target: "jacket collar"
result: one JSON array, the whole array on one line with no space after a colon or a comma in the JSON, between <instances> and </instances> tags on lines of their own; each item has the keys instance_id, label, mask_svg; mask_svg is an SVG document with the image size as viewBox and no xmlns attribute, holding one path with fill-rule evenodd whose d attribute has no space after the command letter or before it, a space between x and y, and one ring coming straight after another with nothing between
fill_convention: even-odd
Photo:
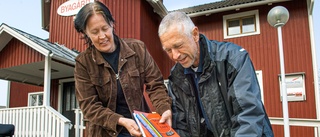
<instances>
[{"instance_id":1,"label":"jacket collar","mask_svg":"<svg viewBox=\"0 0 320 137\"><path fill-rule=\"evenodd\" d=\"M119 62L119 66L121 66L126 62L128 57L133 56L135 53L126 43L124 40L119 38L120 48L119 58L121 61ZM100 51L99 51L93 46L89 48L92 48L92 58L96 63L98 65L104 64L110 66L105 60L101 54Z\"/></svg>"},{"instance_id":2,"label":"jacket collar","mask_svg":"<svg viewBox=\"0 0 320 137\"><path fill-rule=\"evenodd\" d=\"M199 41L199 48L200 52L199 63L198 68L196 72L196 73L200 73L200 75L203 71L204 59L205 52L204 49L205 51L204 47L208 45L206 44L202 44L200 40ZM184 70L184 74L193 74L194 72L190 66L189 68L185 68ZM202 36L204 35L200 35L200 39L201 37Z\"/></svg>"}]
</instances>

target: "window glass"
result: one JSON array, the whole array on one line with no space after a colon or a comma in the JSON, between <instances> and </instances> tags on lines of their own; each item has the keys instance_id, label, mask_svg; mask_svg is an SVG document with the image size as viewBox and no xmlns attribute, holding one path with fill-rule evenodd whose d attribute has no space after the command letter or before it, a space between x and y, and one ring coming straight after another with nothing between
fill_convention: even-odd
<instances>
[{"instance_id":1,"label":"window glass","mask_svg":"<svg viewBox=\"0 0 320 137\"><path fill-rule=\"evenodd\" d=\"M39 94L38 97L38 106L44 105L43 104L43 94Z\"/></svg>"},{"instance_id":2,"label":"window glass","mask_svg":"<svg viewBox=\"0 0 320 137\"><path fill-rule=\"evenodd\" d=\"M66 107L65 107L67 111L70 111L71 109L71 98L70 100L71 94L71 90L67 90L66 93L66 101L65 99L66 105L65 103Z\"/></svg>"},{"instance_id":3,"label":"window glass","mask_svg":"<svg viewBox=\"0 0 320 137\"><path fill-rule=\"evenodd\" d=\"M229 25L228 30L228 34L231 35L240 34L241 32L240 25L240 21L238 20L232 20L228 21L228 27Z\"/></svg>"},{"instance_id":4,"label":"window glass","mask_svg":"<svg viewBox=\"0 0 320 137\"><path fill-rule=\"evenodd\" d=\"M71 103L71 108L72 110L77 108L76 103L76 101L75 92L71 92L71 99L70 97ZM71 91L74 91L75 90L72 86L71 89Z\"/></svg>"},{"instance_id":5,"label":"window glass","mask_svg":"<svg viewBox=\"0 0 320 137\"><path fill-rule=\"evenodd\" d=\"M31 95L30 106L37 106L37 95Z\"/></svg>"},{"instance_id":6,"label":"window glass","mask_svg":"<svg viewBox=\"0 0 320 137\"><path fill-rule=\"evenodd\" d=\"M243 23L242 28L243 32L241 33L255 32L255 28L254 17L247 17L249 18L245 18L241 21L243 22L242 25Z\"/></svg>"},{"instance_id":7,"label":"window glass","mask_svg":"<svg viewBox=\"0 0 320 137\"><path fill-rule=\"evenodd\" d=\"M29 93L29 97L28 100L29 104L27 105L32 106L39 106L43 105L43 92L36 92L32 93Z\"/></svg>"}]
</instances>

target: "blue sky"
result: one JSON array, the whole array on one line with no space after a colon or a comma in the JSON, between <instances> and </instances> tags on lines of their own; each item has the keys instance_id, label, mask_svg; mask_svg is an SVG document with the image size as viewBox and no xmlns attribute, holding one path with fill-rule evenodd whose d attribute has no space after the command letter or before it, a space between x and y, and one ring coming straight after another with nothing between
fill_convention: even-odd
<instances>
[{"instance_id":1,"label":"blue sky","mask_svg":"<svg viewBox=\"0 0 320 137\"><path fill-rule=\"evenodd\" d=\"M0 0L0 24L5 23L9 25L44 39L49 37L48 32L42 30L41 23L41 0ZM220 0L163 0L165 5L168 10L180 9L186 7L208 3ZM315 3L313 11L314 15L313 14L314 20L314 28L315 40L317 51L317 57L318 67L320 64L320 54L319 56L320 50L319 40L320 32L320 2L315 0ZM7 103L6 99L7 95L7 82L0 79L0 106L5 106Z\"/></svg>"}]
</instances>

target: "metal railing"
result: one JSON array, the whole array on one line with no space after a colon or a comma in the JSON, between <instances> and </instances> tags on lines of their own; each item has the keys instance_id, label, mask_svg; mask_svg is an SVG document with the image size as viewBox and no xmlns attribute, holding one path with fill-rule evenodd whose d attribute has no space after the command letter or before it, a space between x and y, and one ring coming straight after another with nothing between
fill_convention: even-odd
<instances>
[{"instance_id":1,"label":"metal railing","mask_svg":"<svg viewBox=\"0 0 320 137\"><path fill-rule=\"evenodd\" d=\"M11 124L15 125L15 137L26 137L24 136L32 137L36 136L37 137L68 137L69 135L69 130L72 126L71 121L66 118L54 109L49 106L34 106L30 107L24 107L10 108L0 109L0 123L5 124Z\"/></svg>"}]
</instances>

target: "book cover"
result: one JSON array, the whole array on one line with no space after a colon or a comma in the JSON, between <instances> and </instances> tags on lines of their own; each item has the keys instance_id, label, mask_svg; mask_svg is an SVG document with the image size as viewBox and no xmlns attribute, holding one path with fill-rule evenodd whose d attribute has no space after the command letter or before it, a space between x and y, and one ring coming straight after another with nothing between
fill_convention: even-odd
<instances>
[{"instance_id":1,"label":"book cover","mask_svg":"<svg viewBox=\"0 0 320 137\"><path fill-rule=\"evenodd\" d=\"M139 127L143 137L181 137L166 123L159 123L161 116L157 113L149 113L138 111L134 111L133 115Z\"/></svg>"}]
</instances>

